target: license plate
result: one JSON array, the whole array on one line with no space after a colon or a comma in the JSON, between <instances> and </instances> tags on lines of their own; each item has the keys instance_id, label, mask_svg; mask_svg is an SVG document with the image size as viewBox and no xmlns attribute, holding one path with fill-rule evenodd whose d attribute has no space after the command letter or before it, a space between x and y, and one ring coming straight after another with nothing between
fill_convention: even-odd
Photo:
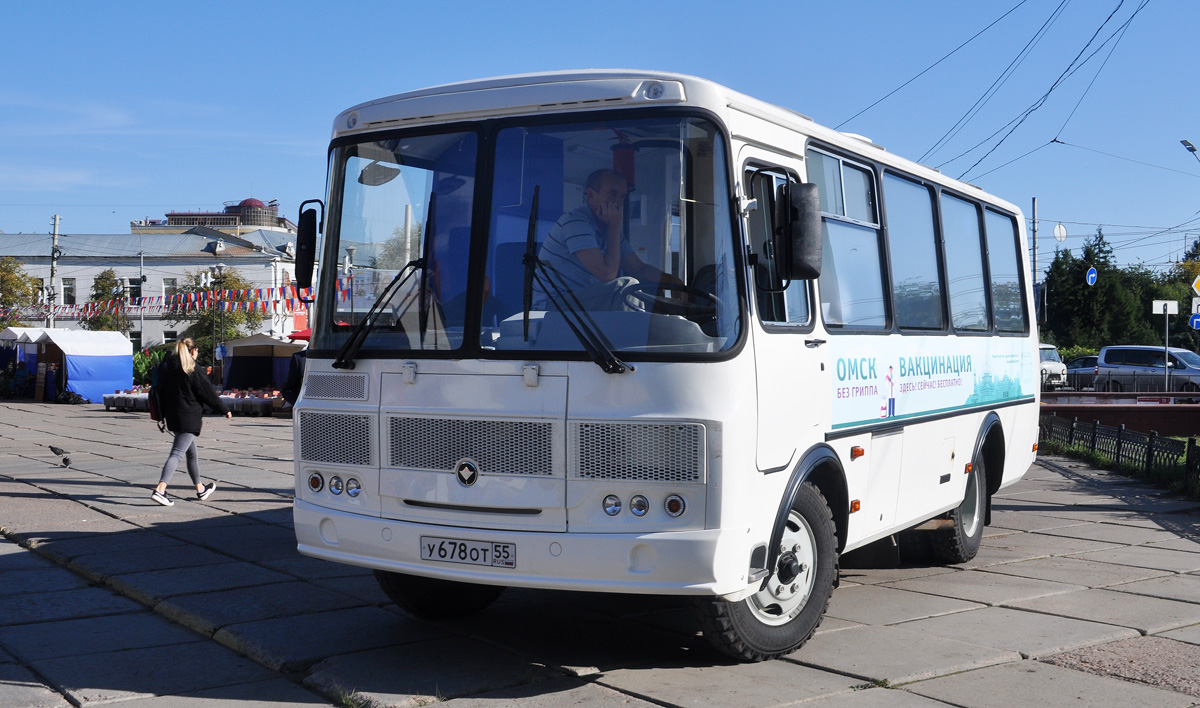
<instances>
[{"instance_id":1,"label":"license plate","mask_svg":"<svg viewBox=\"0 0 1200 708\"><path fill-rule=\"evenodd\" d=\"M421 536L420 541L420 551L422 560L429 560L508 568L515 568L515 543L490 543L448 538Z\"/></svg>"}]
</instances>

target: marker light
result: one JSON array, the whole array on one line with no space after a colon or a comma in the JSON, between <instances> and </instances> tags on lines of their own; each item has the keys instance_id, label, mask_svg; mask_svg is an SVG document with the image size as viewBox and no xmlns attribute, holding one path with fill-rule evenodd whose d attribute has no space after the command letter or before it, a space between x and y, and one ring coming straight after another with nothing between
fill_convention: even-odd
<instances>
[{"instance_id":1,"label":"marker light","mask_svg":"<svg viewBox=\"0 0 1200 708\"><path fill-rule=\"evenodd\" d=\"M358 497L361 492L361 486L359 480L352 478L346 482L346 493L349 497L354 498Z\"/></svg>"},{"instance_id":2,"label":"marker light","mask_svg":"<svg viewBox=\"0 0 1200 708\"><path fill-rule=\"evenodd\" d=\"M640 517L644 516L649 512L650 504L646 497L641 495L636 495L630 499L630 510L635 516Z\"/></svg>"},{"instance_id":3,"label":"marker light","mask_svg":"<svg viewBox=\"0 0 1200 708\"><path fill-rule=\"evenodd\" d=\"M312 492L320 492L324 487L324 481L322 476L318 473L311 473L308 479L308 486Z\"/></svg>"},{"instance_id":4,"label":"marker light","mask_svg":"<svg viewBox=\"0 0 1200 708\"><path fill-rule=\"evenodd\" d=\"M331 478L329 485L329 489L332 494L336 495L340 495L344 489L343 480L337 476Z\"/></svg>"},{"instance_id":5,"label":"marker light","mask_svg":"<svg viewBox=\"0 0 1200 708\"><path fill-rule=\"evenodd\" d=\"M682 515L686 509L686 502L680 495L672 494L665 499L664 506L666 513L671 517L676 518Z\"/></svg>"},{"instance_id":6,"label":"marker light","mask_svg":"<svg viewBox=\"0 0 1200 708\"><path fill-rule=\"evenodd\" d=\"M614 516L620 513L622 505L620 498L615 495L607 495L603 501L603 508L605 513L610 516Z\"/></svg>"}]
</instances>

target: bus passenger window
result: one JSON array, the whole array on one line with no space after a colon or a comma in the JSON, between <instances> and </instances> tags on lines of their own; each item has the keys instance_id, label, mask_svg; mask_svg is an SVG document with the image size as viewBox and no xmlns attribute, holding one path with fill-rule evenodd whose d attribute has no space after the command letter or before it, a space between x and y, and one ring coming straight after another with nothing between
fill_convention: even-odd
<instances>
[{"instance_id":1,"label":"bus passenger window","mask_svg":"<svg viewBox=\"0 0 1200 708\"><path fill-rule=\"evenodd\" d=\"M944 322L941 284L930 189L915 182L889 173L884 176L883 192L886 210L892 272L893 299L897 324L901 329L942 329Z\"/></svg>"},{"instance_id":2,"label":"bus passenger window","mask_svg":"<svg viewBox=\"0 0 1200 708\"><path fill-rule=\"evenodd\" d=\"M823 229L822 273L818 281L823 319L828 326L861 329L883 329L887 324L882 275L882 262L879 239L874 176L869 170L848 163L837 157L810 149L807 154L809 180L818 184L821 202Z\"/></svg>"},{"instance_id":3,"label":"bus passenger window","mask_svg":"<svg viewBox=\"0 0 1200 708\"><path fill-rule=\"evenodd\" d=\"M1017 234L1014 220L1009 216L989 210L984 212L987 238L994 314L997 330L1001 332L1023 333L1027 330L1020 275Z\"/></svg>"},{"instance_id":4,"label":"bus passenger window","mask_svg":"<svg viewBox=\"0 0 1200 708\"><path fill-rule=\"evenodd\" d=\"M977 207L973 204L944 193L941 199L945 259L949 281L951 320L955 330L984 331L988 328L987 295L984 279L982 255Z\"/></svg>"}]
</instances>

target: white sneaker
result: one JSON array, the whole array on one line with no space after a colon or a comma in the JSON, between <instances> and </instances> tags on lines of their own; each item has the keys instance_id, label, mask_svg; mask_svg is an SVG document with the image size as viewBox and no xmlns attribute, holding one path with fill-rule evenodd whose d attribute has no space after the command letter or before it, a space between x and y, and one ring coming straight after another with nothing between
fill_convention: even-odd
<instances>
[{"instance_id":1,"label":"white sneaker","mask_svg":"<svg viewBox=\"0 0 1200 708\"><path fill-rule=\"evenodd\" d=\"M152 500L164 506L173 506L174 502L163 493L156 490L152 494Z\"/></svg>"},{"instance_id":2,"label":"white sneaker","mask_svg":"<svg viewBox=\"0 0 1200 708\"><path fill-rule=\"evenodd\" d=\"M215 482L210 482L204 489L203 491L197 491L197 498L202 501L208 499L212 494L215 490L216 487Z\"/></svg>"}]
</instances>

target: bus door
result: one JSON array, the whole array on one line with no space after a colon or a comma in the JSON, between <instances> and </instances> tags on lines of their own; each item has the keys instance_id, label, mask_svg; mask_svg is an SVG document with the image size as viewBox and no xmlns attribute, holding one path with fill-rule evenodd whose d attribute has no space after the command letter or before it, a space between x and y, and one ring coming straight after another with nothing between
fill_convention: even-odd
<instances>
[{"instance_id":1,"label":"bus door","mask_svg":"<svg viewBox=\"0 0 1200 708\"><path fill-rule=\"evenodd\" d=\"M790 469L809 446L821 439L831 420L831 384L826 337L817 324L813 306L813 282L780 280L775 269L776 259L771 239L776 225L776 204L782 186L799 181L797 176L805 173L800 157L777 154L746 146L740 156L742 209L751 251L756 257L751 295L756 316L752 316L757 388L757 465L760 471Z\"/></svg>"}]
</instances>

